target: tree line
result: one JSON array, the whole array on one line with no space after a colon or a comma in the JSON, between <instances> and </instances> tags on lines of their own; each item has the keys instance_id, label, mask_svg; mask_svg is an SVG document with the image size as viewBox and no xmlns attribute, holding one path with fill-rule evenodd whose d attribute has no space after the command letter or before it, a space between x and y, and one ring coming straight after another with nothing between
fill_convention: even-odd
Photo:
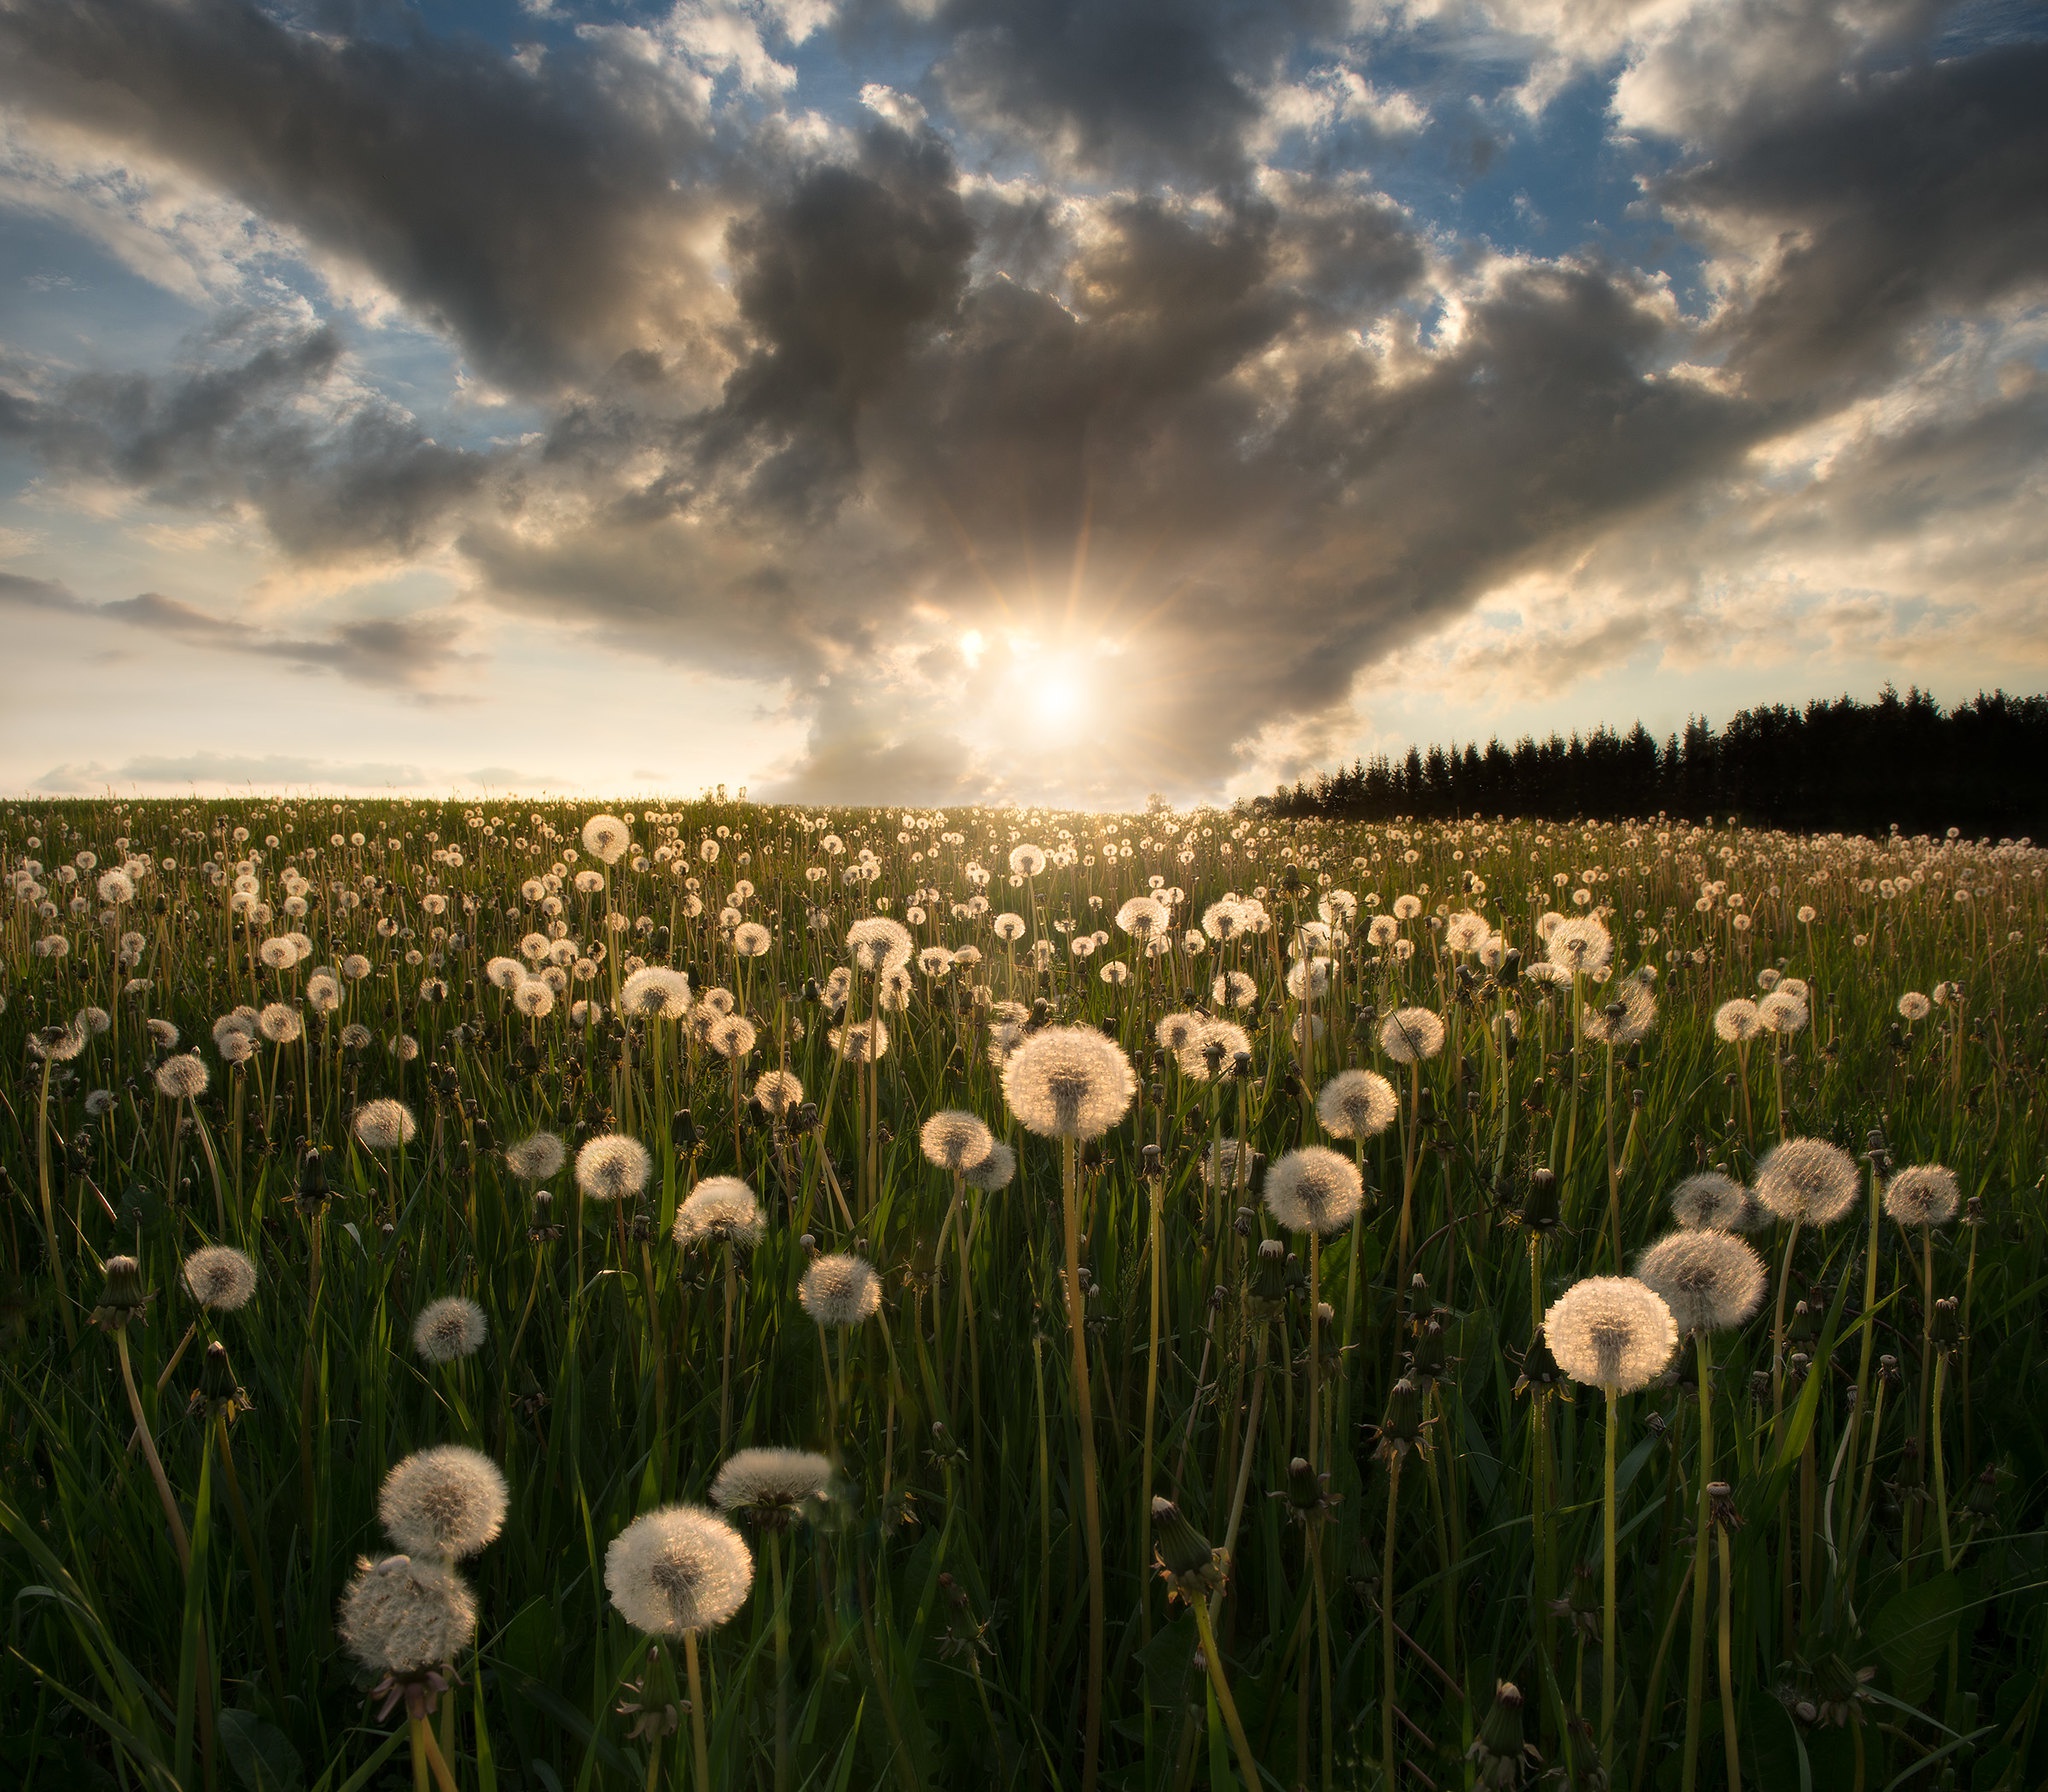
<instances>
[{"instance_id":1,"label":"tree line","mask_svg":"<svg viewBox=\"0 0 2048 1792\"><path fill-rule=\"evenodd\" d=\"M1952 827L1969 836L2048 838L2048 695L2010 696L1998 690L1945 710L1917 687L1902 696L1889 684L1873 704L1846 697L1743 709L1718 730L1701 717L1660 742L1638 722L1624 734L1604 725L1566 738L1411 748L1400 759L1382 755L1279 788L1261 805L1282 816L1433 819L1478 813L1561 819L1607 819L1663 813L1690 820L1713 816L1806 831L1940 833Z\"/></svg>"}]
</instances>

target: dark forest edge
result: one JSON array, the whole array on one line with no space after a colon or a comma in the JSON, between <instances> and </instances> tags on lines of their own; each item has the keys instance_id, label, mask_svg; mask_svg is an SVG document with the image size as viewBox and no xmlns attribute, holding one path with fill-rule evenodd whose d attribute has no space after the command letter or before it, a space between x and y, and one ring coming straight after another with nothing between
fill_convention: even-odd
<instances>
[{"instance_id":1,"label":"dark forest edge","mask_svg":"<svg viewBox=\"0 0 2048 1792\"><path fill-rule=\"evenodd\" d=\"M1398 762L1384 755L1280 789L1259 804L1280 816L1438 819L1478 813L1516 817L1610 819L1661 813L1695 819L1711 816L1808 831L1938 833L1953 828L1969 836L2042 837L2048 817L2048 695L2014 696L1995 690L1946 711L1917 687L1902 695L1888 685L1873 704L1842 698L1744 709L1718 730L1699 717L1661 743L1638 722L1624 734L1603 725L1584 735L1421 749L1412 746Z\"/></svg>"}]
</instances>

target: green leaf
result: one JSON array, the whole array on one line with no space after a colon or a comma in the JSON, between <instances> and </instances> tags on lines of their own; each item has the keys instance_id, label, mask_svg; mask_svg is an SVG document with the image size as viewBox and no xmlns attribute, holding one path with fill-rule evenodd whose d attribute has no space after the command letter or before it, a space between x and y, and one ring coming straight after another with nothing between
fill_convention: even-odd
<instances>
[{"instance_id":1,"label":"green leaf","mask_svg":"<svg viewBox=\"0 0 2048 1792\"><path fill-rule=\"evenodd\" d=\"M1942 1573L1895 1596L1867 1625L1864 1645L1887 1669L1892 1693L1903 1702L1919 1705L1932 1690L1936 1667L1963 1615L1982 1602L1973 1572Z\"/></svg>"},{"instance_id":2,"label":"green leaf","mask_svg":"<svg viewBox=\"0 0 2048 1792\"><path fill-rule=\"evenodd\" d=\"M288 1738L280 1730L251 1712L230 1708L218 1713L218 1732L224 1753L241 1784L250 1792L298 1792L304 1781L302 1762Z\"/></svg>"}]
</instances>

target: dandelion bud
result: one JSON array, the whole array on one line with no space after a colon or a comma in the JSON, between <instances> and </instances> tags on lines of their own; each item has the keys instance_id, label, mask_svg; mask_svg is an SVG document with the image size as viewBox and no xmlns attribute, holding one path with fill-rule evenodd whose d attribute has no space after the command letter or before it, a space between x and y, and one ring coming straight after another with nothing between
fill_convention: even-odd
<instances>
[{"instance_id":1,"label":"dandelion bud","mask_svg":"<svg viewBox=\"0 0 2048 1792\"><path fill-rule=\"evenodd\" d=\"M1254 1312L1264 1317L1272 1317L1284 1303L1286 1291L1285 1273L1287 1252L1279 1239L1269 1239L1260 1243L1251 1281L1251 1296Z\"/></svg>"},{"instance_id":2,"label":"dandelion bud","mask_svg":"<svg viewBox=\"0 0 2048 1792\"><path fill-rule=\"evenodd\" d=\"M251 1409L247 1393L238 1385L225 1346L216 1340L208 1345L202 1362L199 1384L194 1397L194 1407L210 1420L221 1415L232 1419L239 1412Z\"/></svg>"},{"instance_id":3,"label":"dandelion bud","mask_svg":"<svg viewBox=\"0 0 2048 1792\"><path fill-rule=\"evenodd\" d=\"M1408 1355L1408 1374L1420 1385L1426 1387L1443 1378L1447 1363L1444 1327L1439 1320L1432 1316L1417 1331L1414 1343Z\"/></svg>"},{"instance_id":4,"label":"dandelion bud","mask_svg":"<svg viewBox=\"0 0 2048 1792\"><path fill-rule=\"evenodd\" d=\"M1945 1297L1935 1301L1932 1331L1935 1344L1945 1350L1953 1349L1959 1338L1959 1305L1955 1297Z\"/></svg>"},{"instance_id":5,"label":"dandelion bud","mask_svg":"<svg viewBox=\"0 0 2048 1792\"><path fill-rule=\"evenodd\" d=\"M1143 1147L1141 1158L1141 1174L1148 1181L1157 1180L1162 1172L1160 1147L1156 1144L1148 1143Z\"/></svg>"},{"instance_id":6,"label":"dandelion bud","mask_svg":"<svg viewBox=\"0 0 2048 1792\"><path fill-rule=\"evenodd\" d=\"M328 1197L329 1191L324 1166L324 1160L318 1147L310 1144L304 1149L300 1159L297 1198L303 1208L316 1210Z\"/></svg>"},{"instance_id":7,"label":"dandelion bud","mask_svg":"<svg viewBox=\"0 0 2048 1792\"><path fill-rule=\"evenodd\" d=\"M1390 1390L1386 1414L1380 1427L1380 1442L1376 1453L1384 1458L1401 1455L1421 1445L1424 1422L1424 1397L1422 1391L1414 1381L1404 1375Z\"/></svg>"},{"instance_id":8,"label":"dandelion bud","mask_svg":"<svg viewBox=\"0 0 2048 1792\"><path fill-rule=\"evenodd\" d=\"M1307 1459L1298 1456L1291 1459L1288 1466L1285 1498L1296 1513L1304 1516L1322 1509L1325 1477L1319 1477Z\"/></svg>"},{"instance_id":9,"label":"dandelion bud","mask_svg":"<svg viewBox=\"0 0 2048 1792\"><path fill-rule=\"evenodd\" d=\"M1268 1161L1264 1154L1252 1151L1247 1158L1247 1191L1255 1200L1262 1197L1266 1180Z\"/></svg>"},{"instance_id":10,"label":"dandelion bud","mask_svg":"<svg viewBox=\"0 0 2048 1792\"><path fill-rule=\"evenodd\" d=\"M1544 1233L1554 1230L1560 1221L1561 1213L1555 1173L1547 1167L1538 1167L1531 1175L1530 1184L1521 1209L1520 1224L1527 1230Z\"/></svg>"},{"instance_id":11,"label":"dandelion bud","mask_svg":"<svg viewBox=\"0 0 2048 1792\"><path fill-rule=\"evenodd\" d=\"M691 1109L685 1106L674 1113L670 1125L671 1142L678 1149L687 1151L696 1149L699 1137Z\"/></svg>"},{"instance_id":12,"label":"dandelion bud","mask_svg":"<svg viewBox=\"0 0 2048 1792\"><path fill-rule=\"evenodd\" d=\"M1512 1788L1520 1784L1525 1768L1533 1766L1539 1758L1524 1737L1523 1698L1516 1686L1504 1680L1498 1682L1492 1704L1479 1733L1466 1755L1476 1768L1476 1784L1482 1788Z\"/></svg>"},{"instance_id":13,"label":"dandelion bud","mask_svg":"<svg viewBox=\"0 0 2048 1792\"><path fill-rule=\"evenodd\" d=\"M148 1297L143 1288L138 1262L130 1256L116 1255L105 1261L105 1287L91 1317L93 1323L110 1332L120 1331L144 1312Z\"/></svg>"},{"instance_id":14,"label":"dandelion bud","mask_svg":"<svg viewBox=\"0 0 2048 1792\"><path fill-rule=\"evenodd\" d=\"M1504 952L1497 976L1499 981L1503 986L1512 986L1518 981L1522 967L1522 956L1519 949L1510 947Z\"/></svg>"},{"instance_id":15,"label":"dandelion bud","mask_svg":"<svg viewBox=\"0 0 2048 1792\"><path fill-rule=\"evenodd\" d=\"M1226 1571L1226 1560L1190 1522L1171 1499L1155 1495L1151 1509L1156 1554L1164 1574L1177 1592L1190 1599L1212 1591L1223 1583Z\"/></svg>"},{"instance_id":16,"label":"dandelion bud","mask_svg":"<svg viewBox=\"0 0 2048 1792\"><path fill-rule=\"evenodd\" d=\"M1232 1223L1233 1232L1239 1239L1248 1239L1252 1234L1254 1223L1254 1213L1252 1209L1240 1207L1236 1210Z\"/></svg>"}]
</instances>

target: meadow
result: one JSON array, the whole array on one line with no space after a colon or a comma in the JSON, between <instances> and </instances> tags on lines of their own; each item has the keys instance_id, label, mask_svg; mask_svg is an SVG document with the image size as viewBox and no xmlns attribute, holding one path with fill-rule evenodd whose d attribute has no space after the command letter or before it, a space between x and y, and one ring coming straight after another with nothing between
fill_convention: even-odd
<instances>
[{"instance_id":1,"label":"meadow","mask_svg":"<svg viewBox=\"0 0 2048 1792\"><path fill-rule=\"evenodd\" d=\"M1343 824L1244 811L808 810L709 800L669 809L307 800L20 804L0 812L0 1154L7 1216L0 1265L0 1764L35 1792L921 1788L2034 1788L2048 1782L2043 1295L2048 1218L2048 853L2025 842L1797 835L1687 822Z\"/></svg>"}]
</instances>

